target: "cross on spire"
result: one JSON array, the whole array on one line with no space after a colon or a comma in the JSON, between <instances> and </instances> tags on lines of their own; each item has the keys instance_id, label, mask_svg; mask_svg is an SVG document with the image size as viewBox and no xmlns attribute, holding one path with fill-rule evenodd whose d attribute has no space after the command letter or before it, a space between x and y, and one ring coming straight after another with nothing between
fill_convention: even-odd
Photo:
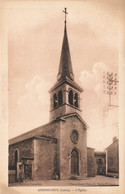
<instances>
[{"instance_id":1,"label":"cross on spire","mask_svg":"<svg viewBox=\"0 0 125 194\"><path fill-rule=\"evenodd\" d=\"M64 8L63 12L65 13L65 24L66 22L66 14L68 14L67 9L68 8Z\"/></svg>"}]
</instances>

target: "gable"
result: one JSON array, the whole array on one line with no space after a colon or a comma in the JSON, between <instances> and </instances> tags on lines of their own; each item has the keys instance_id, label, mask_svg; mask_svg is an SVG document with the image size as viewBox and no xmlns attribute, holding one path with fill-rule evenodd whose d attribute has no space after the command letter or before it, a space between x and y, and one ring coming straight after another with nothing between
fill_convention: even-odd
<instances>
[{"instance_id":1,"label":"gable","mask_svg":"<svg viewBox=\"0 0 125 194\"><path fill-rule=\"evenodd\" d=\"M85 130L86 128L87 130L88 126L86 122L85 122L79 114L75 112L76 113L71 113L63 116L60 118L64 120L71 117L74 117L79 120Z\"/></svg>"}]
</instances>

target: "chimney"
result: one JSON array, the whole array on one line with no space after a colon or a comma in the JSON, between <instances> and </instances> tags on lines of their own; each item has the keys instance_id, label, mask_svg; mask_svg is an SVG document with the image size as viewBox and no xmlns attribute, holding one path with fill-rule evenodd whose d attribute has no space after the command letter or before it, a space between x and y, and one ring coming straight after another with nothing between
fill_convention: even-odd
<instances>
[{"instance_id":1,"label":"chimney","mask_svg":"<svg viewBox=\"0 0 125 194\"><path fill-rule=\"evenodd\" d=\"M113 144L117 139L116 135L114 138L113 136Z\"/></svg>"}]
</instances>

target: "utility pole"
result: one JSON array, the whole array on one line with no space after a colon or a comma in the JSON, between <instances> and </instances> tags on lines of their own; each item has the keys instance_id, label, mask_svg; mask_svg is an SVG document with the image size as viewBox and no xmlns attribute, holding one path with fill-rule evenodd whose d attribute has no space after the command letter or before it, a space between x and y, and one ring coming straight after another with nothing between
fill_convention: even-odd
<instances>
[{"instance_id":1,"label":"utility pole","mask_svg":"<svg viewBox=\"0 0 125 194\"><path fill-rule=\"evenodd\" d=\"M107 95L108 95L108 101L107 105L106 105L103 107L101 113L102 111L103 126L105 125L104 123L105 117L108 117L108 112L113 109L115 108L119 108L117 107L119 106L112 103L113 95L114 97L117 93L117 85L119 81L117 79L117 73L109 72L103 72L103 93ZM118 123L115 123L117 125L118 127ZM114 125L114 123L112 124L110 125Z\"/></svg>"},{"instance_id":2,"label":"utility pole","mask_svg":"<svg viewBox=\"0 0 125 194\"><path fill-rule=\"evenodd\" d=\"M103 92L109 96L109 101L108 106L111 107L118 107L117 105L113 105L112 102L112 96L115 95L116 95L117 85L118 81L117 78L117 73L112 73L106 72L108 73L103 72L103 88L104 88Z\"/></svg>"}]
</instances>

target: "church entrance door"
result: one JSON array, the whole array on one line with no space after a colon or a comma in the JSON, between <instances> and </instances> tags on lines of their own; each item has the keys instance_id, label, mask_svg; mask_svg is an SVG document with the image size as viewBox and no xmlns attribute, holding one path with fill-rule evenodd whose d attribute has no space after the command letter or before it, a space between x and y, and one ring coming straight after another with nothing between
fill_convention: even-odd
<instances>
[{"instance_id":1,"label":"church entrance door","mask_svg":"<svg viewBox=\"0 0 125 194\"><path fill-rule=\"evenodd\" d=\"M75 149L73 149L71 153L71 174L74 175L79 175L79 158L78 151Z\"/></svg>"}]
</instances>

